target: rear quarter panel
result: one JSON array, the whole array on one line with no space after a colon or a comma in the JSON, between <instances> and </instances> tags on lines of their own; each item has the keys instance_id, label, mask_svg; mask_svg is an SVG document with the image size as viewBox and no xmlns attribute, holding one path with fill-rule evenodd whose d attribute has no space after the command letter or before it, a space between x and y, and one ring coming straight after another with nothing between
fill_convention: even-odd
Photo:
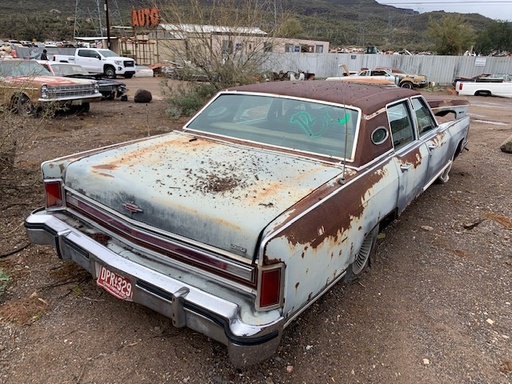
<instances>
[{"instance_id":1,"label":"rear quarter panel","mask_svg":"<svg viewBox=\"0 0 512 384\"><path fill-rule=\"evenodd\" d=\"M344 184L336 180L324 187L325 196L319 196L314 194L298 204L285 216L273 224L272 233L268 233L263 247L268 262L282 262L286 263L285 278L285 296L284 317L289 320L304 309L341 277L356 255L365 236L380 220L396 207L398 183L397 169L388 157L370 169L359 173Z\"/></svg>"}]
</instances>

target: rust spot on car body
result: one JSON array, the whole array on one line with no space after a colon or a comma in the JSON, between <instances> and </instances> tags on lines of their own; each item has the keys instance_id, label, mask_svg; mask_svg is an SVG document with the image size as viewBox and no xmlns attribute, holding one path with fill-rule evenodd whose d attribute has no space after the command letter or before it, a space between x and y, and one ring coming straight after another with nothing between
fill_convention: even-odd
<instances>
[{"instance_id":1,"label":"rust spot on car body","mask_svg":"<svg viewBox=\"0 0 512 384\"><path fill-rule=\"evenodd\" d=\"M366 199L372 196L372 189L385 175L377 169L344 186L339 185L327 191L324 186L292 207L294 212L309 212L299 220L295 220L297 216L291 216L288 220L293 222L284 230L284 235L292 245L302 244L315 249L327 239L334 244L341 244L343 232L350 228L355 218L361 217L364 211ZM336 192L326 200L325 196L326 192ZM309 209L312 205L315 209Z\"/></svg>"}]
</instances>

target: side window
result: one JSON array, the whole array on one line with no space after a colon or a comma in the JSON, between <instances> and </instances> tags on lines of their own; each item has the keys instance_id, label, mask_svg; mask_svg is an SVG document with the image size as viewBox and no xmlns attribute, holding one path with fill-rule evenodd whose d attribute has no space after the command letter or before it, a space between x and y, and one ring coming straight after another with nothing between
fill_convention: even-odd
<instances>
[{"instance_id":1,"label":"side window","mask_svg":"<svg viewBox=\"0 0 512 384\"><path fill-rule=\"evenodd\" d=\"M392 134L393 143L396 150L411 142L415 140L414 133L414 128L406 101L398 104L388 107L387 112Z\"/></svg>"},{"instance_id":2,"label":"side window","mask_svg":"<svg viewBox=\"0 0 512 384\"><path fill-rule=\"evenodd\" d=\"M428 106L426 105L424 100L419 98L413 98L412 101L413 106L416 116L417 123L420 136L433 129L437 126L435 121L431 114Z\"/></svg>"},{"instance_id":3,"label":"side window","mask_svg":"<svg viewBox=\"0 0 512 384\"><path fill-rule=\"evenodd\" d=\"M89 56L89 51L85 50L79 50L78 52L78 56L83 57L89 57L90 55Z\"/></svg>"}]
</instances>

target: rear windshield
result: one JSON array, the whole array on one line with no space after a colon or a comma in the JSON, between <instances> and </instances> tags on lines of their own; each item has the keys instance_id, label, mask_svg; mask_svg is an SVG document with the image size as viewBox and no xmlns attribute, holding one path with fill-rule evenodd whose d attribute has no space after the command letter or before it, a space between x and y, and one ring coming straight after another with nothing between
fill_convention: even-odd
<instances>
[{"instance_id":1,"label":"rear windshield","mask_svg":"<svg viewBox=\"0 0 512 384\"><path fill-rule=\"evenodd\" d=\"M358 110L330 104L275 96L225 93L220 95L210 104L190 121L185 128L283 148L287 148L307 153L315 154L343 159L350 161L353 157L355 138L360 114Z\"/></svg>"}]
</instances>

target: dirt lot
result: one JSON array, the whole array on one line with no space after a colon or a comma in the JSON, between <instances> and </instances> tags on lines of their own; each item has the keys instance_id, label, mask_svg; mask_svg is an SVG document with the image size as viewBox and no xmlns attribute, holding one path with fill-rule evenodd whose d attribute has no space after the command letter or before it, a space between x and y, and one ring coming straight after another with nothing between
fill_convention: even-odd
<instances>
[{"instance_id":1,"label":"dirt lot","mask_svg":"<svg viewBox=\"0 0 512 384\"><path fill-rule=\"evenodd\" d=\"M168 131L174 124L165 117L163 101L156 99L149 104L127 102L113 101L94 104L86 116L59 116L36 134L16 159L17 169L0 175L4 189L1 197L0 268L10 276L10 282L0 305L0 382L5 383L307 383L512 383L512 155L499 151L499 144L512 134L512 102L506 99L471 97L472 127L469 150L455 161L449 184L432 186L394 223L384 232L372 269L358 283L348 286L338 285L286 329L280 348L274 357L258 365L242 370L233 368L228 361L225 347L193 331L173 328L169 320L143 307L117 300L99 288L86 272L71 263L59 260L51 247L29 246L22 223L31 210L43 204L38 164L44 160L78 151ZM158 96L158 84L156 79L126 79L132 94L138 88L150 89Z\"/></svg>"}]
</instances>

